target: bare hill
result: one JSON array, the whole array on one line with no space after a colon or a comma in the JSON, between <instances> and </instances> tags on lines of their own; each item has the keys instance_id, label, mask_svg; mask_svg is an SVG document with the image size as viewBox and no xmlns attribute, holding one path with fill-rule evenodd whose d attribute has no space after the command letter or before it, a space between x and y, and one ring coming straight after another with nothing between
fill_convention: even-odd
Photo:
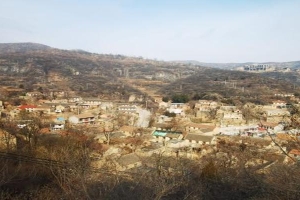
<instances>
[{"instance_id":1,"label":"bare hill","mask_svg":"<svg viewBox=\"0 0 300 200\"><path fill-rule=\"evenodd\" d=\"M195 74L189 77L172 83L162 88L160 92L171 97L173 93L181 94L185 94L192 98L220 99L219 100L229 99L243 103L249 101L262 104L266 103L274 98L274 94L280 94L297 93L297 87L289 81L266 77L261 74L255 74L246 72L234 71L210 68L203 68Z\"/></svg>"},{"instance_id":2,"label":"bare hill","mask_svg":"<svg viewBox=\"0 0 300 200\"><path fill-rule=\"evenodd\" d=\"M64 91L71 95L92 96L104 98L109 98L115 100L128 99L129 95L134 94L141 96L153 96L157 95L164 96L179 93L187 94L191 99L195 96L215 96L212 98L237 98L241 97L244 101L248 100L255 101L262 98L270 99L276 93L296 93L297 88L292 81L285 78L278 81L275 75L270 78L262 75L243 72L210 68L194 65L187 64L166 62L144 59L140 57L129 57L121 55L110 55L90 53L82 50L62 50L39 44L31 43L22 43L18 44L0 44L0 82L2 87L23 88L22 92L31 91L40 91L44 93L56 91ZM295 80L294 76L291 80Z\"/></svg>"},{"instance_id":3,"label":"bare hill","mask_svg":"<svg viewBox=\"0 0 300 200\"><path fill-rule=\"evenodd\" d=\"M119 55L111 55L95 54L80 50L62 50L49 47L44 45L31 43L22 43L18 44L0 44L0 71L2 75L0 79L2 86L19 87L21 86L27 91L37 90L45 92L54 91L65 91L83 96L111 97L116 100L121 99L127 99L130 94L144 95L145 94L131 85L127 80L132 79L156 80L161 78L168 82L172 81L182 76L185 77L194 73L194 70L189 70L182 64L171 65L170 63L151 60L147 60L142 58L130 57Z\"/></svg>"}]
</instances>

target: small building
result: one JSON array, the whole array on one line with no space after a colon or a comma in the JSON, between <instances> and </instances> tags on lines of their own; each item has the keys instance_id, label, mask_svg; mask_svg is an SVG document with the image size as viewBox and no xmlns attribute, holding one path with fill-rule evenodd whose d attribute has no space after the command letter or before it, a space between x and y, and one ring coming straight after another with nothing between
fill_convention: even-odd
<instances>
[{"instance_id":1,"label":"small building","mask_svg":"<svg viewBox=\"0 0 300 200\"><path fill-rule=\"evenodd\" d=\"M35 105L22 105L17 108L20 110L24 110L28 112L32 112L36 110L37 106Z\"/></svg>"},{"instance_id":2,"label":"small building","mask_svg":"<svg viewBox=\"0 0 300 200\"><path fill-rule=\"evenodd\" d=\"M74 103L82 101L82 98L77 96L78 97L70 97L68 98L68 102L73 103Z\"/></svg>"},{"instance_id":3,"label":"small building","mask_svg":"<svg viewBox=\"0 0 300 200\"><path fill-rule=\"evenodd\" d=\"M55 112L58 113L64 112L65 108L66 107L60 104L58 105L56 105L55 108Z\"/></svg>"},{"instance_id":4,"label":"small building","mask_svg":"<svg viewBox=\"0 0 300 200\"><path fill-rule=\"evenodd\" d=\"M153 129L154 128L157 130L167 131L171 131L173 127L172 124L168 123L156 123L153 125Z\"/></svg>"},{"instance_id":5,"label":"small building","mask_svg":"<svg viewBox=\"0 0 300 200\"><path fill-rule=\"evenodd\" d=\"M118 110L122 112L136 112L137 111L137 107L134 105L122 105L118 107Z\"/></svg>"},{"instance_id":6,"label":"small building","mask_svg":"<svg viewBox=\"0 0 300 200\"><path fill-rule=\"evenodd\" d=\"M27 91L26 96L31 97L39 97L43 95L41 92L28 92Z\"/></svg>"},{"instance_id":7,"label":"small building","mask_svg":"<svg viewBox=\"0 0 300 200\"><path fill-rule=\"evenodd\" d=\"M202 124L194 123L188 123L186 126L186 131L189 132L197 131L206 132L212 132L216 127L213 125Z\"/></svg>"},{"instance_id":8,"label":"small building","mask_svg":"<svg viewBox=\"0 0 300 200\"><path fill-rule=\"evenodd\" d=\"M287 107L286 106L287 103L285 101L279 100L274 101L272 103L272 107L277 108Z\"/></svg>"},{"instance_id":9,"label":"small building","mask_svg":"<svg viewBox=\"0 0 300 200\"><path fill-rule=\"evenodd\" d=\"M182 140L183 136L182 132L166 131L159 130L155 130L155 132L154 130L152 134L153 136L153 142L155 142L164 143L169 141L173 139L180 140Z\"/></svg>"},{"instance_id":10,"label":"small building","mask_svg":"<svg viewBox=\"0 0 300 200\"><path fill-rule=\"evenodd\" d=\"M69 122L73 124L93 124L95 121L95 116L91 114L87 113L82 114L76 115L69 117Z\"/></svg>"},{"instance_id":11,"label":"small building","mask_svg":"<svg viewBox=\"0 0 300 200\"><path fill-rule=\"evenodd\" d=\"M82 104L87 105L90 107L98 107L100 104L101 106L102 100L98 98L83 98L82 100Z\"/></svg>"},{"instance_id":12,"label":"small building","mask_svg":"<svg viewBox=\"0 0 300 200\"><path fill-rule=\"evenodd\" d=\"M208 111L208 112L213 109L216 109L218 107L218 103L214 101L206 100L200 100L195 104L195 108L193 108L197 111Z\"/></svg>"},{"instance_id":13,"label":"small building","mask_svg":"<svg viewBox=\"0 0 300 200\"><path fill-rule=\"evenodd\" d=\"M51 107L47 106L39 106L35 108L35 111L40 112L44 114L50 114L51 112Z\"/></svg>"},{"instance_id":14,"label":"small building","mask_svg":"<svg viewBox=\"0 0 300 200\"><path fill-rule=\"evenodd\" d=\"M57 117L53 122L53 124L51 124L51 130L63 130L65 127L65 119L62 117Z\"/></svg>"},{"instance_id":15,"label":"small building","mask_svg":"<svg viewBox=\"0 0 300 200\"><path fill-rule=\"evenodd\" d=\"M170 113L173 113L177 115L184 115L183 109L179 108L169 108L166 110Z\"/></svg>"},{"instance_id":16,"label":"small building","mask_svg":"<svg viewBox=\"0 0 300 200\"><path fill-rule=\"evenodd\" d=\"M184 138L186 142L187 142L190 147L194 148L198 148L202 146L203 145L208 145L215 144L215 138L214 136L210 136L197 134L192 134L190 133Z\"/></svg>"}]
</instances>

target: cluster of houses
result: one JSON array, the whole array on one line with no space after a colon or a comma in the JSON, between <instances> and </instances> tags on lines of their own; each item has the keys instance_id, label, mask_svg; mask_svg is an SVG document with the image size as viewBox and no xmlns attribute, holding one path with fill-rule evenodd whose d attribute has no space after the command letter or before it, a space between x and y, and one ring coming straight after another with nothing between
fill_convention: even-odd
<instances>
[{"instance_id":1,"label":"cluster of houses","mask_svg":"<svg viewBox=\"0 0 300 200\"><path fill-rule=\"evenodd\" d=\"M244 138L257 138L263 140L268 140L272 137L277 140L282 141L279 135L291 135L296 138L300 135L298 130L284 130L285 125L283 119L290 118L289 105L283 101L274 101L271 105L263 106L259 106L255 105L255 109L260 110L261 119L252 122L246 121L242 108L234 106L223 105L216 101L202 100L197 101L192 108L190 104L157 101L160 112L153 113L154 121L151 126L142 130L133 124L120 125L113 122L111 116L124 114L130 116L139 116L138 110L144 105L129 103L117 103L106 101L96 98L69 97L53 100L39 100L34 103L12 107L5 109L5 103L0 102L0 106L2 115L13 120L19 120L18 128L22 128L27 125L25 121L20 121L18 117L22 112L33 113L42 118L46 116L51 120L49 131L57 134L61 130L65 129L67 124L74 126L81 126L93 128L97 131L94 138L97 142L108 145L110 150L105 154L101 155L113 158L119 170L127 170L133 168L140 167L142 158L162 153L168 156L185 156L192 158L211 152L216 151L218 141L220 137L230 137L234 136ZM289 154L297 160L300 158L300 150L292 149ZM140 146L134 145L130 142L132 138L142 138L143 142ZM34 98L40 94L28 93L26 98ZM163 115L166 111L175 115L173 116ZM131 149L126 153L121 149ZM118 141L116 144L109 141Z\"/></svg>"}]
</instances>

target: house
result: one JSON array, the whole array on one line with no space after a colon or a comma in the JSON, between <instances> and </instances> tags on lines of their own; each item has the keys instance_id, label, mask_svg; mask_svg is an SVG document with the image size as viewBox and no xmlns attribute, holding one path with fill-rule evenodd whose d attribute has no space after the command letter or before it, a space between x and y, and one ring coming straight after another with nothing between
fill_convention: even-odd
<instances>
[{"instance_id":1,"label":"house","mask_svg":"<svg viewBox=\"0 0 300 200\"><path fill-rule=\"evenodd\" d=\"M47 106L39 106L35 108L35 111L40 112L44 114L50 114L51 112L51 107Z\"/></svg>"},{"instance_id":2,"label":"house","mask_svg":"<svg viewBox=\"0 0 300 200\"><path fill-rule=\"evenodd\" d=\"M52 102L47 102L43 104L50 107L52 112L60 113L64 111L69 111L71 112L76 111L78 110L78 106L74 103L68 103L56 102L50 101Z\"/></svg>"},{"instance_id":3,"label":"house","mask_svg":"<svg viewBox=\"0 0 300 200\"><path fill-rule=\"evenodd\" d=\"M173 113L177 115L184 115L183 109L179 108L169 108L166 110L170 113Z\"/></svg>"},{"instance_id":4,"label":"house","mask_svg":"<svg viewBox=\"0 0 300 200\"><path fill-rule=\"evenodd\" d=\"M237 111L233 112L225 112L223 115L223 120L243 120L243 116L241 112L240 111Z\"/></svg>"},{"instance_id":5,"label":"house","mask_svg":"<svg viewBox=\"0 0 300 200\"><path fill-rule=\"evenodd\" d=\"M68 102L73 103L79 102L83 100L82 99L81 97L69 97L68 100Z\"/></svg>"},{"instance_id":6,"label":"house","mask_svg":"<svg viewBox=\"0 0 300 200\"><path fill-rule=\"evenodd\" d=\"M272 102L272 107L277 108L282 108L286 107L286 102L285 101L277 100Z\"/></svg>"},{"instance_id":7,"label":"house","mask_svg":"<svg viewBox=\"0 0 300 200\"><path fill-rule=\"evenodd\" d=\"M60 104L61 105L56 105L55 107L55 111L56 113L60 113L64 111L65 110L65 106L64 106Z\"/></svg>"},{"instance_id":8,"label":"house","mask_svg":"<svg viewBox=\"0 0 300 200\"><path fill-rule=\"evenodd\" d=\"M141 160L137 154L135 153L129 153L131 154L124 155L119 158L116 162L117 164L117 170L122 171L123 171L137 167L141 166L142 164Z\"/></svg>"},{"instance_id":9,"label":"house","mask_svg":"<svg viewBox=\"0 0 300 200\"><path fill-rule=\"evenodd\" d=\"M113 106L113 102L102 102L100 106L101 109L103 110L107 110L112 109L114 105Z\"/></svg>"},{"instance_id":10,"label":"house","mask_svg":"<svg viewBox=\"0 0 300 200\"><path fill-rule=\"evenodd\" d=\"M215 109L218 107L218 103L214 101L206 100L200 100L195 104L195 108L193 108L197 111L205 111L209 112L210 110Z\"/></svg>"},{"instance_id":11,"label":"house","mask_svg":"<svg viewBox=\"0 0 300 200\"><path fill-rule=\"evenodd\" d=\"M155 132L154 130L152 134L153 136L153 140L151 141L155 142L164 143L174 139L177 140L182 140L183 136L182 132L167 131L155 130Z\"/></svg>"},{"instance_id":12,"label":"house","mask_svg":"<svg viewBox=\"0 0 300 200\"><path fill-rule=\"evenodd\" d=\"M20 110L24 110L28 112L32 112L36 110L37 106L35 105L22 105L17 108Z\"/></svg>"},{"instance_id":13,"label":"house","mask_svg":"<svg viewBox=\"0 0 300 200\"><path fill-rule=\"evenodd\" d=\"M185 136L184 140L187 142L190 147L197 148L201 147L201 146L206 144L210 145L211 144L215 144L215 137L213 136L209 136L205 135L195 134L190 133L186 136Z\"/></svg>"},{"instance_id":14,"label":"house","mask_svg":"<svg viewBox=\"0 0 300 200\"><path fill-rule=\"evenodd\" d=\"M73 124L91 124L95 122L95 116L91 114L87 113L82 114L76 115L69 117L69 122Z\"/></svg>"},{"instance_id":15,"label":"house","mask_svg":"<svg viewBox=\"0 0 300 200\"><path fill-rule=\"evenodd\" d=\"M65 127L65 119L62 117L58 117L52 122L54 123L49 126L51 126L51 130L63 130Z\"/></svg>"},{"instance_id":16,"label":"house","mask_svg":"<svg viewBox=\"0 0 300 200\"><path fill-rule=\"evenodd\" d=\"M165 115L159 115L161 116L157 116L156 121L159 123L170 123L171 122L173 118L171 117L169 117Z\"/></svg>"},{"instance_id":17,"label":"house","mask_svg":"<svg viewBox=\"0 0 300 200\"><path fill-rule=\"evenodd\" d=\"M169 107L169 103L168 102L160 101L158 103L159 108L168 108Z\"/></svg>"},{"instance_id":18,"label":"house","mask_svg":"<svg viewBox=\"0 0 300 200\"><path fill-rule=\"evenodd\" d=\"M165 146L171 149L171 150L175 150L175 151L181 148L183 148L187 146L186 142L184 140L172 139L170 140L165 142Z\"/></svg>"},{"instance_id":19,"label":"house","mask_svg":"<svg viewBox=\"0 0 300 200\"><path fill-rule=\"evenodd\" d=\"M44 95L40 92L28 92L27 91L26 96L31 97L38 97Z\"/></svg>"},{"instance_id":20,"label":"house","mask_svg":"<svg viewBox=\"0 0 300 200\"><path fill-rule=\"evenodd\" d=\"M186 124L186 130L187 132L200 131L204 133L205 132L212 132L216 127L213 125L202 124L194 123L191 122L191 123Z\"/></svg>"},{"instance_id":21,"label":"house","mask_svg":"<svg viewBox=\"0 0 300 200\"><path fill-rule=\"evenodd\" d=\"M266 110L265 111L267 120L266 118L266 120L270 122L279 122L281 121L285 118L290 116L290 112L288 110L284 109L268 109Z\"/></svg>"},{"instance_id":22,"label":"house","mask_svg":"<svg viewBox=\"0 0 300 200\"><path fill-rule=\"evenodd\" d=\"M186 104L182 103L171 103L170 106L170 108L184 108L184 105Z\"/></svg>"},{"instance_id":23,"label":"house","mask_svg":"<svg viewBox=\"0 0 300 200\"><path fill-rule=\"evenodd\" d=\"M17 117L22 110L28 112L32 112L36 111L37 107L36 105L22 105L20 106L19 106L15 108L10 111L9 110L9 115L12 119L13 118Z\"/></svg>"},{"instance_id":24,"label":"house","mask_svg":"<svg viewBox=\"0 0 300 200\"><path fill-rule=\"evenodd\" d=\"M49 91L48 94L48 96L53 97L60 97L60 98L64 97L68 95L68 92L66 91Z\"/></svg>"},{"instance_id":25,"label":"house","mask_svg":"<svg viewBox=\"0 0 300 200\"><path fill-rule=\"evenodd\" d=\"M82 101L82 105L86 105L90 107L98 107L100 104L101 106L102 100L98 98L83 98Z\"/></svg>"},{"instance_id":26,"label":"house","mask_svg":"<svg viewBox=\"0 0 300 200\"><path fill-rule=\"evenodd\" d=\"M118 110L122 112L136 112L137 110L137 106L135 105L122 105L118 107Z\"/></svg>"},{"instance_id":27,"label":"house","mask_svg":"<svg viewBox=\"0 0 300 200\"><path fill-rule=\"evenodd\" d=\"M262 121L260 124L260 128L262 128L266 130L264 131L271 133L275 133L275 134L280 132L284 130L284 125L279 123L275 123Z\"/></svg>"},{"instance_id":28,"label":"house","mask_svg":"<svg viewBox=\"0 0 300 200\"><path fill-rule=\"evenodd\" d=\"M171 131L173 127L172 124L168 123L156 123L153 125L153 129L154 128L157 130L167 131Z\"/></svg>"},{"instance_id":29,"label":"house","mask_svg":"<svg viewBox=\"0 0 300 200\"><path fill-rule=\"evenodd\" d=\"M221 106L219 110L218 108L216 115L219 120L220 120L221 124L240 124L244 122L243 115L241 111L235 106Z\"/></svg>"},{"instance_id":30,"label":"house","mask_svg":"<svg viewBox=\"0 0 300 200\"><path fill-rule=\"evenodd\" d=\"M56 124L51 125L51 130L55 130L53 131L58 130L62 130L66 127L65 126L64 124L60 124L56 123Z\"/></svg>"}]
</instances>

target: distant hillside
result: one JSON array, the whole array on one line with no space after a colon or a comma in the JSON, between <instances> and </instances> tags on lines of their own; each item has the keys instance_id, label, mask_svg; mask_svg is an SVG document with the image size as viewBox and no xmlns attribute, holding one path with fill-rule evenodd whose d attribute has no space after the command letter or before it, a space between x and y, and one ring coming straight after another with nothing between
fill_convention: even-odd
<instances>
[{"instance_id":1,"label":"distant hillside","mask_svg":"<svg viewBox=\"0 0 300 200\"><path fill-rule=\"evenodd\" d=\"M189 69L188 66L180 64L170 64L170 63L120 55L107 55L90 53L82 50L62 50L49 47L45 45L30 43L22 43L18 44L0 44L0 71L1 75L0 80L1 86L24 87L25 91L39 90L44 92L55 91L67 91L73 94L79 94L82 96L89 96L110 97L116 100L121 99L127 99L130 94L145 95L140 90L133 87L125 80L132 79L159 80L170 82L182 77L186 77L194 73L195 69Z\"/></svg>"},{"instance_id":2,"label":"distant hillside","mask_svg":"<svg viewBox=\"0 0 300 200\"><path fill-rule=\"evenodd\" d=\"M159 95L163 96L178 93L188 94L191 98L194 96L205 96L209 98L223 98L240 97L246 100L256 101L262 97L270 100L274 92L283 93L296 93L298 83L300 83L297 73L268 73L263 75L229 70L224 70L182 63L166 62L144 59L140 57L130 57L122 55L109 55L92 53L81 50L62 50L50 47L45 45L32 43L21 43L19 44L0 44L0 83L1 87L21 88L23 92L30 91L39 91L46 93L57 91L65 91L69 95L92 96L103 98L109 98L113 100L126 100L132 93L142 98L147 95L154 96ZM292 62L293 66L298 62Z\"/></svg>"},{"instance_id":3,"label":"distant hillside","mask_svg":"<svg viewBox=\"0 0 300 200\"><path fill-rule=\"evenodd\" d=\"M34 43L0 43L0 53L10 53L23 52L34 51L47 50L51 48L51 47L42 44Z\"/></svg>"},{"instance_id":4,"label":"distant hillside","mask_svg":"<svg viewBox=\"0 0 300 200\"><path fill-rule=\"evenodd\" d=\"M298 85L296 88L293 83L283 79L280 80L273 78L266 77L261 74L255 74L246 72L225 70L212 68L204 68L192 76L177 81L165 86L161 89L161 93L171 96L175 93L180 94L185 94L192 98L202 98L219 100L226 99L232 99L238 101L236 102L244 103L249 101L257 103L266 103L273 99L275 93L283 94L290 93L294 94L298 92Z\"/></svg>"},{"instance_id":5,"label":"distant hillside","mask_svg":"<svg viewBox=\"0 0 300 200\"><path fill-rule=\"evenodd\" d=\"M188 60L186 61L173 61L176 63L182 63L186 64L197 65L201 66L217 68L224 69L236 69L240 67L243 67L244 65L255 64L256 62L237 63L209 63L201 62L193 60ZM300 61L293 61L289 62L263 62L263 64L268 64L275 67L276 68L287 68L296 69L300 69Z\"/></svg>"}]
</instances>

